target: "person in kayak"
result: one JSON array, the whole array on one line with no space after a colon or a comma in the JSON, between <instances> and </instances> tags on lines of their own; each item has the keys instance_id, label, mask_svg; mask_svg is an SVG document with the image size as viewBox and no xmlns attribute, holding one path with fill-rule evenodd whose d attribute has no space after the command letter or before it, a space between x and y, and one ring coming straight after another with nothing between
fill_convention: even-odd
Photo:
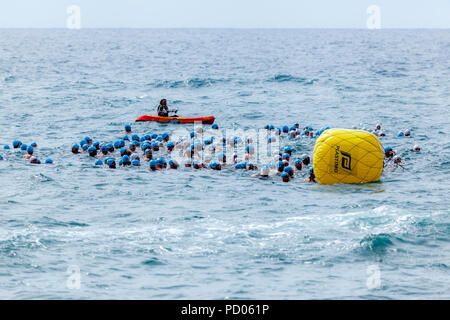
<instances>
[{"instance_id":1,"label":"person in kayak","mask_svg":"<svg viewBox=\"0 0 450 320\"><path fill-rule=\"evenodd\" d=\"M166 99L162 99L157 109L158 116L167 117L169 116L169 112L177 112L174 110L169 110L167 105L167 101ZM174 116L176 116L175 114Z\"/></svg>"}]
</instances>

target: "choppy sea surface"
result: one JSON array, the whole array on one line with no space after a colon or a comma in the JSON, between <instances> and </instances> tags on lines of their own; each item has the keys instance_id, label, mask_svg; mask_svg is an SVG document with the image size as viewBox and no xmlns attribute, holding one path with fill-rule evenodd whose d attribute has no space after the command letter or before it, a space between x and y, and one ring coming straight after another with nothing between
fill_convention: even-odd
<instances>
[{"instance_id":1,"label":"choppy sea surface","mask_svg":"<svg viewBox=\"0 0 450 320\"><path fill-rule=\"evenodd\" d=\"M4 30L0 31L0 153L4 158L0 163L0 299L336 299L450 299L450 30L125 30ZM184 116L215 116L220 128L258 129L269 123L278 127L296 122L314 127L374 128L380 122L386 135L381 142L394 148L405 162L404 168L388 169L377 184L323 186L306 183L301 175L285 184L277 176L263 181L244 171L181 170L166 172L149 172L148 167L111 169L95 167L91 158L70 154L71 145L87 135L99 141L113 141L122 135L124 124L131 123L136 134L171 132L180 126L133 122L141 114L154 114L158 101L163 97ZM37 154L41 159L52 157L54 165L30 165L18 151L2 149L16 139L38 143ZM284 143L293 147L295 156L313 151L314 138ZM397 137L398 130L411 129L411 137ZM421 153L411 152L416 143L423 149Z\"/></svg>"}]
</instances>

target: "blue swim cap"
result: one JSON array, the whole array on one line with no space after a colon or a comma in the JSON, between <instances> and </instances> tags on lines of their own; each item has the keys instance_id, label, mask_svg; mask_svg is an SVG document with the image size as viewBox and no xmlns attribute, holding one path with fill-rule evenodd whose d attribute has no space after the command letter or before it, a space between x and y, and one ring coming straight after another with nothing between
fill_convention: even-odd
<instances>
[{"instance_id":1,"label":"blue swim cap","mask_svg":"<svg viewBox=\"0 0 450 320\"><path fill-rule=\"evenodd\" d=\"M173 142L169 142L167 145L168 149L169 148L175 147L175 144Z\"/></svg>"},{"instance_id":2,"label":"blue swim cap","mask_svg":"<svg viewBox=\"0 0 450 320\"><path fill-rule=\"evenodd\" d=\"M36 146L37 148L37 143L36 142L32 142L30 145L35 148Z\"/></svg>"},{"instance_id":3,"label":"blue swim cap","mask_svg":"<svg viewBox=\"0 0 450 320\"><path fill-rule=\"evenodd\" d=\"M3 160L4 159L2 155L0 155L0 160Z\"/></svg>"},{"instance_id":4,"label":"blue swim cap","mask_svg":"<svg viewBox=\"0 0 450 320\"><path fill-rule=\"evenodd\" d=\"M284 168L284 172L288 172L286 173L293 171L293 168L289 166L288 166Z\"/></svg>"},{"instance_id":5,"label":"blue swim cap","mask_svg":"<svg viewBox=\"0 0 450 320\"><path fill-rule=\"evenodd\" d=\"M241 162L235 165L235 169L245 169L247 165L247 163L245 162Z\"/></svg>"},{"instance_id":6,"label":"blue swim cap","mask_svg":"<svg viewBox=\"0 0 450 320\"><path fill-rule=\"evenodd\" d=\"M53 160L51 158L47 158L45 161L45 164L53 164Z\"/></svg>"},{"instance_id":7,"label":"blue swim cap","mask_svg":"<svg viewBox=\"0 0 450 320\"><path fill-rule=\"evenodd\" d=\"M120 140L116 140L115 142L114 140L114 145L113 145L115 149L119 149L121 147L121 143Z\"/></svg>"},{"instance_id":8,"label":"blue swim cap","mask_svg":"<svg viewBox=\"0 0 450 320\"><path fill-rule=\"evenodd\" d=\"M32 153L33 155L34 150L35 149L31 146L28 146L27 151L27 153L31 155Z\"/></svg>"},{"instance_id":9,"label":"blue swim cap","mask_svg":"<svg viewBox=\"0 0 450 320\"><path fill-rule=\"evenodd\" d=\"M313 168L311 168L313 167L309 168L308 173L311 174L313 173Z\"/></svg>"},{"instance_id":10,"label":"blue swim cap","mask_svg":"<svg viewBox=\"0 0 450 320\"><path fill-rule=\"evenodd\" d=\"M159 136L155 133L151 135L151 138L152 140L157 138Z\"/></svg>"},{"instance_id":11,"label":"blue swim cap","mask_svg":"<svg viewBox=\"0 0 450 320\"><path fill-rule=\"evenodd\" d=\"M126 152L127 149L125 148L121 148L120 151L120 155L123 156Z\"/></svg>"},{"instance_id":12,"label":"blue swim cap","mask_svg":"<svg viewBox=\"0 0 450 320\"><path fill-rule=\"evenodd\" d=\"M150 168L156 168L156 164L157 164L155 160L151 160L149 163Z\"/></svg>"},{"instance_id":13,"label":"blue swim cap","mask_svg":"<svg viewBox=\"0 0 450 320\"><path fill-rule=\"evenodd\" d=\"M209 166L211 167L209 168L213 168L213 169L219 166L219 163L215 161L211 161Z\"/></svg>"},{"instance_id":14,"label":"blue swim cap","mask_svg":"<svg viewBox=\"0 0 450 320\"><path fill-rule=\"evenodd\" d=\"M158 158L160 159L157 159L156 163L161 166L163 166L167 164L165 160L162 158Z\"/></svg>"},{"instance_id":15,"label":"blue swim cap","mask_svg":"<svg viewBox=\"0 0 450 320\"><path fill-rule=\"evenodd\" d=\"M190 136L192 139L195 135L195 132L193 131L191 133L190 131Z\"/></svg>"},{"instance_id":16,"label":"blue swim cap","mask_svg":"<svg viewBox=\"0 0 450 320\"><path fill-rule=\"evenodd\" d=\"M108 159L105 159L108 166L111 166L114 162L115 164L115 160L111 158L106 158Z\"/></svg>"},{"instance_id":17,"label":"blue swim cap","mask_svg":"<svg viewBox=\"0 0 450 320\"><path fill-rule=\"evenodd\" d=\"M101 142L97 141L93 143L93 147L97 148L95 149L99 148L100 144L100 143Z\"/></svg>"},{"instance_id":18,"label":"blue swim cap","mask_svg":"<svg viewBox=\"0 0 450 320\"><path fill-rule=\"evenodd\" d=\"M74 149L79 150L80 146L77 144L73 144L72 147Z\"/></svg>"},{"instance_id":19,"label":"blue swim cap","mask_svg":"<svg viewBox=\"0 0 450 320\"><path fill-rule=\"evenodd\" d=\"M287 172L283 172L281 175L281 179L282 177L283 179L290 176L289 175Z\"/></svg>"},{"instance_id":20,"label":"blue swim cap","mask_svg":"<svg viewBox=\"0 0 450 320\"><path fill-rule=\"evenodd\" d=\"M288 153L289 151L292 152L292 151L291 147L288 146L284 148L284 153Z\"/></svg>"},{"instance_id":21,"label":"blue swim cap","mask_svg":"<svg viewBox=\"0 0 450 320\"><path fill-rule=\"evenodd\" d=\"M102 145L100 149L102 153L105 153L105 155L108 151L108 149L106 145Z\"/></svg>"},{"instance_id":22,"label":"blue swim cap","mask_svg":"<svg viewBox=\"0 0 450 320\"><path fill-rule=\"evenodd\" d=\"M288 153L284 153L282 156L282 159L289 159L289 157L290 157Z\"/></svg>"},{"instance_id":23,"label":"blue swim cap","mask_svg":"<svg viewBox=\"0 0 450 320\"><path fill-rule=\"evenodd\" d=\"M123 165L123 161L121 158L119 161L119 166L122 166Z\"/></svg>"},{"instance_id":24,"label":"blue swim cap","mask_svg":"<svg viewBox=\"0 0 450 320\"><path fill-rule=\"evenodd\" d=\"M87 135L84 139L86 142L87 140L87 144L88 143L92 142L92 139L88 136Z\"/></svg>"},{"instance_id":25,"label":"blue swim cap","mask_svg":"<svg viewBox=\"0 0 450 320\"><path fill-rule=\"evenodd\" d=\"M147 133L144 137L145 140L150 140L151 138L152 137L148 134Z\"/></svg>"},{"instance_id":26,"label":"blue swim cap","mask_svg":"<svg viewBox=\"0 0 450 320\"><path fill-rule=\"evenodd\" d=\"M140 166L140 161L136 159L132 161L131 164L133 166Z\"/></svg>"},{"instance_id":27,"label":"blue swim cap","mask_svg":"<svg viewBox=\"0 0 450 320\"><path fill-rule=\"evenodd\" d=\"M18 140L14 140L13 143L12 142L14 148L19 148L22 144L22 142Z\"/></svg>"},{"instance_id":28,"label":"blue swim cap","mask_svg":"<svg viewBox=\"0 0 450 320\"><path fill-rule=\"evenodd\" d=\"M293 162L296 163L302 162L302 160L301 159L297 159Z\"/></svg>"},{"instance_id":29,"label":"blue swim cap","mask_svg":"<svg viewBox=\"0 0 450 320\"><path fill-rule=\"evenodd\" d=\"M138 135L137 134L133 134L132 136L132 140L135 141L139 141L140 140Z\"/></svg>"},{"instance_id":30,"label":"blue swim cap","mask_svg":"<svg viewBox=\"0 0 450 320\"><path fill-rule=\"evenodd\" d=\"M86 140L85 139L81 139L83 140L80 140L80 145L82 146L86 144L88 144Z\"/></svg>"},{"instance_id":31,"label":"blue swim cap","mask_svg":"<svg viewBox=\"0 0 450 320\"><path fill-rule=\"evenodd\" d=\"M282 162L281 160L277 162L278 169L279 168L284 167L284 165L283 160Z\"/></svg>"},{"instance_id":32,"label":"blue swim cap","mask_svg":"<svg viewBox=\"0 0 450 320\"><path fill-rule=\"evenodd\" d=\"M213 124L211 128L214 129L219 129L219 126L217 124Z\"/></svg>"},{"instance_id":33,"label":"blue swim cap","mask_svg":"<svg viewBox=\"0 0 450 320\"><path fill-rule=\"evenodd\" d=\"M24 151L27 150L28 146L26 144L22 144L20 148L22 148L20 149Z\"/></svg>"},{"instance_id":34,"label":"blue swim cap","mask_svg":"<svg viewBox=\"0 0 450 320\"><path fill-rule=\"evenodd\" d=\"M274 130L275 129L274 125L269 125L269 130Z\"/></svg>"},{"instance_id":35,"label":"blue swim cap","mask_svg":"<svg viewBox=\"0 0 450 320\"><path fill-rule=\"evenodd\" d=\"M264 126L264 129L268 130L270 126L271 125L267 124Z\"/></svg>"},{"instance_id":36,"label":"blue swim cap","mask_svg":"<svg viewBox=\"0 0 450 320\"><path fill-rule=\"evenodd\" d=\"M282 127L282 131L285 133L287 133L289 131L289 127L286 125Z\"/></svg>"},{"instance_id":37,"label":"blue swim cap","mask_svg":"<svg viewBox=\"0 0 450 320\"><path fill-rule=\"evenodd\" d=\"M104 159L104 163L107 164L110 159L111 159L113 158L107 157Z\"/></svg>"},{"instance_id":38,"label":"blue swim cap","mask_svg":"<svg viewBox=\"0 0 450 320\"><path fill-rule=\"evenodd\" d=\"M96 148L92 146L93 147L89 147L88 149L88 153L91 154L96 153L97 149Z\"/></svg>"},{"instance_id":39,"label":"blue swim cap","mask_svg":"<svg viewBox=\"0 0 450 320\"><path fill-rule=\"evenodd\" d=\"M392 147L388 146L384 148L384 151L385 153L389 151L393 150Z\"/></svg>"},{"instance_id":40,"label":"blue swim cap","mask_svg":"<svg viewBox=\"0 0 450 320\"><path fill-rule=\"evenodd\" d=\"M142 142L146 141L145 137L143 136L141 137L140 137L139 141Z\"/></svg>"},{"instance_id":41,"label":"blue swim cap","mask_svg":"<svg viewBox=\"0 0 450 320\"><path fill-rule=\"evenodd\" d=\"M398 137L403 136L404 136L404 134L401 130L400 132L398 132L397 136L400 136Z\"/></svg>"},{"instance_id":42,"label":"blue swim cap","mask_svg":"<svg viewBox=\"0 0 450 320\"><path fill-rule=\"evenodd\" d=\"M8 145L4 145L4 149L7 150L11 149L10 148L10 146Z\"/></svg>"},{"instance_id":43,"label":"blue swim cap","mask_svg":"<svg viewBox=\"0 0 450 320\"><path fill-rule=\"evenodd\" d=\"M88 150L89 146L88 144L84 144L82 147L83 151L84 151Z\"/></svg>"},{"instance_id":44,"label":"blue swim cap","mask_svg":"<svg viewBox=\"0 0 450 320\"><path fill-rule=\"evenodd\" d=\"M103 164L102 160L98 159L95 163L96 167L97 166L103 165Z\"/></svg>"},{"instance_id":45,"label":"blue swim cap","mask_svg":"<svg viewBox=\"0 0 450 320\"><path fill-rule=\"evenodd\" d=\"M142 145L141 143L141 150L143 151L147 149L151 148L150 143L146 141L146 143L145 141Z\"/></svg>"},{"instance_id":46,"label":"blue swim cap","mask_svg":"<svg viewBox=\"0 0 450 320\"><path fill-rule=\"evenodd\" d=\"M161 136L159 136L155 139L160 142L163 141L163 137Z\"/></svg>"},{"instance_id":47,"label":"blue swim cap","mask_svg":"<svg viewBox=\"0 0 450 320\"><path fill-rule=\"evenodd\" d=\"M168 133L164 133L160 136L164 139L165 139L169 137L169 134Z\"/></svg>"},{"instance_id":48,"label":"blue swim cap","mask_svg":"<svg viewBox=\"0 0 450 320\"><path fill-rule=\"evenodd\" d=\"M124 127L126 132L130 132L131 130L131 125L127 124L126 123L125 127Z\"/></svg>"},{"instance_id":49,"label":"blue swim cap","mask_svg":"<svg viewBox=\"0 0 450 320\"><path fill-rule=\"evenodd\" d=\"M128 155L124 155L122 159L123 164L130 164L131 162L131 161Z\"/></svg>"}]
</instances>

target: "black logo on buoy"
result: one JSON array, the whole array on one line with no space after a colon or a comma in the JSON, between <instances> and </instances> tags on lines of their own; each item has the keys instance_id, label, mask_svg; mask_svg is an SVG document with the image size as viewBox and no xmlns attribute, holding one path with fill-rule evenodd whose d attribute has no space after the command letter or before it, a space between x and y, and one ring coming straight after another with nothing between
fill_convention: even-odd
<instances>
[{"instance_id":1,"label":"black logo on buoy","mask_svg":"<svg viewBox=\"0 0 450 320\"><path fill-rule=\"evenodd\" d=\"M351 171L351 155L348 153L341 151L342 158L341 163L342 168L346 169Z\"/></svg>"}]
</instances>

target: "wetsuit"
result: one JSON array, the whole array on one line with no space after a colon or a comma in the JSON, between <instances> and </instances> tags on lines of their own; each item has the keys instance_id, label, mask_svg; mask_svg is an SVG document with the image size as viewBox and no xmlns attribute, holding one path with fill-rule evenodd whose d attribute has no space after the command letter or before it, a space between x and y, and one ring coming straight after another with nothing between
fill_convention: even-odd
<instances>
[{"instance_id":1,"label":"wetsuit","mask_svg":"<svg viewBox=\"0 0 450 320\"><path fill-rule=\"evenodd\" d=\"M167 106L159 105L157 109L158 115L158 116L167 117L168 117L168 111L169 111Z\"/></svg>"}]
</instances>

